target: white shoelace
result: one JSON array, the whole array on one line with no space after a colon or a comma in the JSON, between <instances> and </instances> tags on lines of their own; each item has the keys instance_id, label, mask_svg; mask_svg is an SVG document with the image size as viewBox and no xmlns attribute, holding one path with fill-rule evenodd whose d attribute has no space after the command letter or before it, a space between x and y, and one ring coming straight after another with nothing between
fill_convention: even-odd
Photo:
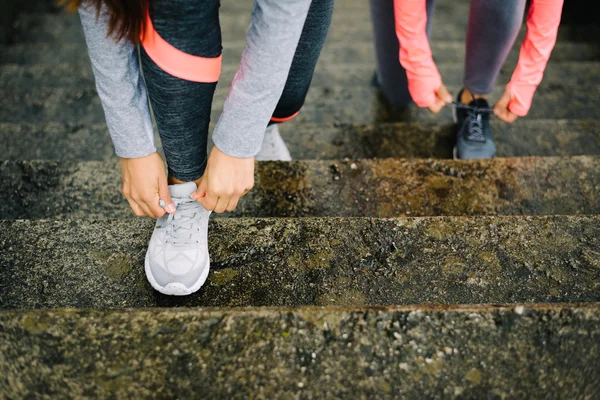
<instances>
[{"instance_id":1,"label":"white shoelace","mask_svg":"<svg viewBox=\"0 0 600 400\"><path fill-rule=\"evenodd\" d=\"M166 242L175 246L182 247L193 244L199 243L199 239L197 236L201 233L199 228L194 227L199 225L202 218L201 205L196 201L192 199L178 198L173 198L177 212L174 214L168 214L168 217L163 224L159 228L165 228L171 225L171 229L167 229L166 233L168 238Z\"/></svg>"}]
</instances>

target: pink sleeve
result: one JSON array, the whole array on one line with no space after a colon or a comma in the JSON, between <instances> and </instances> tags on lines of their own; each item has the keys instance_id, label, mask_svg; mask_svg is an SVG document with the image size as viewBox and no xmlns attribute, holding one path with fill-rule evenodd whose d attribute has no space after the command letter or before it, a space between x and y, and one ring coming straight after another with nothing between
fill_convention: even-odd
<instances>
[{"instance_id":1,"label":"pink sleeve","mask_svg":"<svg viewBox=\"0 0 600 400\"><path fill-rule=\"evenodd\" d=\"M407 73L409 91L414 102L421 107L427 107L435 103L436 95L442 83L441 77L434 62L426 32L427 17L426 8L426 0L394 0L395 20L395 27L400 46L399 60L401 64L405 69Z\"/></svg>"},{"instance_id":2,"label":"pink sleeve","mask_svg":"<svg viewBox=\"0 0 600 400\"><path fill-rule=\"evenodd\" d=\"M542 79L544 71L553 48L555 44L562 11L563 0L532 0L527 19L527 33L522 45L517 66L508 85L511 95L509 110L519 116L525 116L529 111L535 91Z\"/></svg>"}]
</instances>

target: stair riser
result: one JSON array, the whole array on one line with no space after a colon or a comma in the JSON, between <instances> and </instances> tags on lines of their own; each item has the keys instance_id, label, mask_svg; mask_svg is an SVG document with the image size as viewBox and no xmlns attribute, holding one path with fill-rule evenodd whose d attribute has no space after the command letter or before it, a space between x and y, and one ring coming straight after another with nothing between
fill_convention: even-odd
<instances>
[{"instance_id":1,"label":"stair riser","mask_svg":"<svg viewBox=\"0 0 600 400\"><path fill-rule=\"evenodd\" d=\"M209 243L212 267L207 283L196 295L181 298L162 296L152 290L143 272L144 257L154 222L148 220L70 221L5 221L0 224L0 308L83 307L87 308L197 306L255 306L437 304L483 304L600 301L600 278L598 261L600 257L600 216L565 217L530 217L394 219L223 219L211 221Z\"/></svg>"},{"instance_id":2,"label":"stair riser","mask_svg":"<svg viewBox=\"0 0 600 400\"><path fill-rule=\"evenodd\" d=\"M426 110L412 107L404 111L394 111L381 101L377 90L366 87L317 87L309 91L305 105L297 118L298 121L323 123L350 122L363 123L401 121L448 121L452 119L450 106L446 108L437 116L433 116ZM0 98L0 121L19 123L25 121L74 123L84 125L104 122L104 114L94 88L79 89L38 87L35 91L14 93ZM532 118L577 119L590 119L597 111L597 105L600 101L600 94L590 93L587 85L565 87L556 85L539 88L528 116ZM216 90L212 118L215 122L218 118L229 88L221 87ZM503 89L498 86L491 96L492 102L500 98ZM460 87L451 87L452 93L457 93Z\"/></svg>"},{"instance_id":3,"label":"stair riser","mask_svg":"<svg viewBox=\"0 0 600 400\"><path fill-rule=\"evenodd\" d=\"M12 64L0 66L0 88L6 93L17 93L21 91L35 91L37 87L84 89L94 87L94 76L88 65L78 66L67 64L51 67L44 65L25 66ZM600 62L568 62L550 64L545 72L544 79L539 90L584 86L598 86L600 82ZM374 72L374 64L369 62L362 64L319 65L316 70L310 86L315 89L328 88L333 86L370 87ZM444 63L438 66L446 85L460 87L464 78L464 67L460 65L453 65ZM228 88L237 70L237 65L228 65L223 68L220 87ZM503 86L510 80L512 68L508 68L500 76L497 83Z\"/></svg>"},{"instance_id":4,"label":"stair riser","mask_svg":"<svg viewBox=\"0 0 600 400\"><path fill-rule=\"evenodd\" d=\"M74 44L34 44L30 43L10 46L0 46L0 62L7 64L11 63L22 64L43 64L49 66L67 63L74 65L90 65L86 45L82 42ZM328 41L319 59L319 66L333 67L344 64L365 63L374 63L375 57L375 50L372 41L347 43ZM552 53L551 63L560 62L578 62L595 61L600 59L600 49L596 44L569 42L558 42ZM465 45L461 42L433 42L432 51L435 58L439 63L456 64L463 65L465 58ZM226 44L223 50L223 66L238 65L244 44L243 42L232 42ZM519 54L519 47L515 46L511 52L507 61L507 67L515 65Z\"/></svg>"},{"instance_id":5,"label":"stair riser","mask_svg":"<svg viewBox=\"0 0 600 400\"><path fill-rule=\"evenodd\" d=\"M70 43L81 42L83 38L83 33L78 15L61 15L33 14L21 16L12 35L14 41L18 43L48 43L57 42ZM349 43L373 40L373 33L370 14L368 10L348 10L341 6L334 13L327 40L332 41ZM434 16L433 27L431 34L431 41L464 41L466 37L468 14L468 5L458 7L450 2L443 9L439 9ZM250 6L247 11L221 12L220 23L224 44L245 39L250 20ZM595 42L600 32L600 27L592 25L562 25L558 32L558 41L564 41ZM526 35L526 28L523 24L515 43L520 43ZM246 3L251 6L250 2Z\"/></svg>"},{"instance_id":6,"label":"stair riser","mask_svg":"<svg viewBox=\"0 0 600 400\"><path fill-rule=\"evenodd\" d=\"M266 399L293 398L354 398L360 393L361 397L386 399L461 398L574 398L593 398L597 393L597 378L600 374L600 310L592 306L576 310L556 308L516 312L511 309L487 310L366 310L348 311L322 310L242 311L122 312L78 311L0 313L0 350L5 357L0 362L0 372L4 378L6 396L18 398L52 393L54 397L136 398L195 398L198 394L213 399L262 398Z\"/></svg>"},{"instance_id":7,"label":"stair riser","mask_svg":"<svg viewBox=\"0 0 600 400\"><path fill-rule=\"evenodd\" d=\"M454 144L455 124L449 123L440 125L430 124L406 123L367 125L340 124L336 125L305 123L293 121L280 125L280 130L294 159L310 160L314 159L407 158L452 158L452 148ZM87 127L54 123L25 124L13 123L0 123L0 151L6 160L58 160L89 161L112 160L116 157L105 125L100 124ZM497 120L490 121L499 157L600 155L600 121L572 120L539 120L527 118L509 126ZM156 134L155 142L160 149L160 140Z\"/></svg>"}]
</instances>

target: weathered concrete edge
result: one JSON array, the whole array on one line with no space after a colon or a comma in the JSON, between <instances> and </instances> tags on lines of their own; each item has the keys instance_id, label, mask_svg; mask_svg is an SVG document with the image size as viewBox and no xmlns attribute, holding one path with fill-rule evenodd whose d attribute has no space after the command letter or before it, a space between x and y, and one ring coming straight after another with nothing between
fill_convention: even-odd
<instances>
[{"instance_id":1,"label":"weathered concrete edge","mask_svg":"<svg viewBox=\"0 0 600 400\"><path fill-rule=\"evenodd\" d=\"M440 304L377 306L316 306L312 305L293 307L268 307L264 306L232 307L190 307L168 308L163 307L149 308L76 308L0 309L0 315L42 314L70 314L74 315L92 312L102 314L116 314L145 313L156 314L160 313L175 314L201 314L206 316L227 314L231 315L260 316L291 313L298 314L312 314L316 313L329 314L379 312L454 312L458 313L477 312L513 311L519 315L527 311L553 311L572 310L596 312L600 312L600 302L587 302L583 303L517 303L495 304L452 304L448 305Z\"/></svg>"},{"instance_id":2,"label":"weathered concrete edge","mask_svg":"<svg viewBox=\"0 0 600 400\"><path fill-rule=\"evenodd\" d=\"M572 215L558 214L556 215L467 215L415 216L372 217L368 216L351 217L345 216L326 216L292 217L251 217L229 218L211 218L209 224L230 225L240 224L251 221L270 223L278 221L290 222L311 220L314 221L326 221L330 220L343 221L396 221L405 223L441 220L439 221L458 220L479 220L489 222L500 220L509 220L524 221L558 219L578 219L587 218L600 220L600 214L582 214ZM52 223L64 225L76 221L83 221L90 224L109 224L113 221L121 221L125 220L136 221L144 226L154 226L154 220L146 217L137 217L132 214L129 218L96 218L92 219L76 218L67 218L57 219L53 218L31 219L0 219L0 225L10 225L18 223L37 225Z\"/></svg>"}]
</instances>

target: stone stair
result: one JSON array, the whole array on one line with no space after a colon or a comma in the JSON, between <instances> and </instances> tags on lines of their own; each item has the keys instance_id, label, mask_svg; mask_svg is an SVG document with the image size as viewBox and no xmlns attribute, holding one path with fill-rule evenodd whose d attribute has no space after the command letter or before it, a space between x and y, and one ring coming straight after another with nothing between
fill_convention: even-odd
<instances>
[{"instance_id":1,"label":"stone stair","mask_svg":"<svg viewBox=\"0 0 600 400\"><path fill-rule=\"evenodd\" d=\"M133 217L119 192L120 174L104 122L77 16L60 13L48 0L26 0L19 7L0 5L7 23L0 27L0 272L0 398L312 398L600 399L600 158L600 46L598 25L565 23L530 115L509 126L492 120L499 159L471 161L452 161L453 127L449 108L436 117L415 108L396 110L386 106L370 83L375 63L367 0L337 0L332 29L305 105L298 118L280 127L296 162L258 162L255 188L233 213L210 220L212 271L205 286L195 295L183 298L161 296L148 285L141 265L154 222ZM461 85L468 1L438 1L431 46L444 78L455 94ZM214 120L218 117L243 46L251 2L223 0L221 22L224 40L224 70L214 101ZM518 57L518 45L510 55L492 99L498 98Z\"/></svg>"}]
</instances>

